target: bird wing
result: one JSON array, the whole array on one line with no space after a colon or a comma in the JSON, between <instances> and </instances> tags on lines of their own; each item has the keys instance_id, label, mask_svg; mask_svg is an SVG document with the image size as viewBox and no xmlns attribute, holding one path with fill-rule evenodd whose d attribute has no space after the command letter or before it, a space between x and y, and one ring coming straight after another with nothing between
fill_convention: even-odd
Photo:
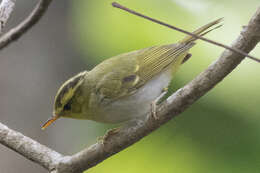
<instances>
[{"instance_id":1,"label":"bird wing","mask_svg":"<svg viewBox=\"0 0 260 173\"><path fill-rule=\"evenodd\" d=\"M97 81L96 89L97 93L94 94L102 99L106 99L110 102L116 99L133 94L136 91L141 87L148 81L165 70L165 69L169 67L172 69L172 73L174 73L182 63L190 57L188 51L195 43L193 42L197 39L190 35L187 36L176 44L165 45L161 46L157 46L136 51L125 54L119 55L113 58L107 60L97 66L96 70L99 71L98 76L95 77L101 80ZM220 23L223 19L218 19L205 25L194 31L193 34L200 36L202 36L215 29L222 25L216 26L214 25ZM213 25L215 28L210 29Z\"/></svg>"},{"instance_id":2,"label":"bird wing","mask_svg":"<svg viewBox=\"0 0 260 173\"><path fill-rule=\"evenodd\" d=\"M95 75L100 73L96 73L101 71L100 76L94 77L100 79L96 85L95 100L100 103L109 103L123 97L128 96L134 93L148 81L158 74L164 71L168 67L172 65L173 70L178 68L182 62L188 51L195 43L189 43L187 44L173 44L169 45L157 46L136 51L116 56L105 61L93 69Z\"/></svg>"},{"instance_id":3,"label":"bird wing","mask_svg":"<svg viewBox=\"0 0 260 173\"><path fill-rule=\"evenodd\" d=\"M177 69L180 65L187 54L189 49L193 46L194 46L195 43L191 42L192 43L184 44L174 44L159 46L148 48L150 50L147 50L141 54L137 57L138 64L140 68L139 69L136 73L136 74L141 77L139 78L144 81L148 81L158 74L163 71L168 67L171 66L173 72L177 70Z\"/></svg>"}]
</instances>

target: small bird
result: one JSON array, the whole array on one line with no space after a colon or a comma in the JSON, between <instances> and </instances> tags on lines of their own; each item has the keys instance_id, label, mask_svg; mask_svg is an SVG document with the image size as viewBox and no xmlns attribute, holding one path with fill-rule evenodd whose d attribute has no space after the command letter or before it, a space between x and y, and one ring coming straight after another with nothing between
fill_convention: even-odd
<instances>
[{"instance_id":1,"label":"small bird","mask_svg":"<svg viewBox=\"0 0 260 173\"><path fill-rule=\"evenodd\" d=\"M61 117L92 120L105 123L118 123L141 118L151 111L153 116L156 118L156 104L167 92L167 88L173 77L181 64L188 60L191 56L188 52L190 48L194 46L196 38L187 35L184 39L175 44L164 45L151 47L118 55L103 61L90 71L85 71L78 74L67 81L60 87L55 98L53 116L41 127L44 129L56 120ZM203 26L192 33L197 35L202 36L222 25L215 26L222 20L218 19Z\"/></svg>"}]
</instances>

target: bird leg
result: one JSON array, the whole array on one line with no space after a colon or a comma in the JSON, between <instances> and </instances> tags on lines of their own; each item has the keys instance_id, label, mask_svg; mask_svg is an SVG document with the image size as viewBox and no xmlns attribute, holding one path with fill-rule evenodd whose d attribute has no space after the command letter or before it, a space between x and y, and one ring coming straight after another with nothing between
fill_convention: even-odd
<instances>
[{"instance_id":1,"label":"bird leg","mask_svg":"<svg viewBox=\"0 0 260 173\"><path fill-rule=\"evenodd\" d=\"M102 144L103 145L105 145L108 141L110 137L118 133L120 129L121 128L115 128L108 130L104 136L102 136L98 137L98 142Z\"/></svg>"},{"instance_id":2,"label":"bird leg","mask_svg":"<svg viewBox=\"0 0 260 173\"><path fill-rule=\"evenodd\" d=\"M152 117L156 120L158 120L158 118L156 114L157 104L167 93L168 92L168 88L164 88L162 91L162 92L151 104L151 113Z\"/></svg>"}]
</instances>

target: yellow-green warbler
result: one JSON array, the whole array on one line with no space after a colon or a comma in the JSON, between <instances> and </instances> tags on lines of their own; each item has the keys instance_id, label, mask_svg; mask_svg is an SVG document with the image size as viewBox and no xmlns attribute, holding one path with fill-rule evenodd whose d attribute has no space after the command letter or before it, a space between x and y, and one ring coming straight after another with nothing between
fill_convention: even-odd
<instances>
[{"instance_id":1,"label":"yellow-green warbler","mask_svg":"<svg viewBox=\"0 0 260 173\"><path fill-rule=\"evenodd\" d=\"M191 56L188 52L190 48L194 46L196 39L191 36L186 36L184 39L175 44L164 45L151 47L115 56L104 61L91 70L82 72L65 82L58 91L55 98L54 109L54 115L41 127L44 129L57 119L61 117L84 119L107 123L117 123L144 117L151 109L155 117L156 102L166 93L166 89L181 64ZM192 32L198 36L202 36L215 28L209 29L213 26L219 23L221 19L218 19Z\"/></svg>"}]
</instances>

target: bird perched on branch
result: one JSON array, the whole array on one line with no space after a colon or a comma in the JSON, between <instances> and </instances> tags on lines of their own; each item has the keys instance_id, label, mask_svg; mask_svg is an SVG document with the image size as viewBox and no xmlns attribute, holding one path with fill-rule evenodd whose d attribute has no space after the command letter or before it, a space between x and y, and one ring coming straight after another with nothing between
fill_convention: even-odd
<instances>
[{"instance_id":1,"label":"bird perched on branch","mask_svg":"<svg viewBox=\"0 0 260 173\"><path fill-rule=\"evenodd\" d=\"M81 72L64 83L58 91L55 99L53 116L42 126L43 129L50 125L54 121L61 117L92 120L107 123L118 123L144 117L150 110L154 118L156 118L156 103L166 94L168 86L173 77L180 66L182 64L190 58L189 49L195 45L196 38L187 35L184 39L175 44L164 45L151 47L118 55L110 58L100 63L90 71ZM222 19L218 19L201 27L192 33L197 35L202 36L219 27L217 25Z\"/></svg>"}]
</instances>

